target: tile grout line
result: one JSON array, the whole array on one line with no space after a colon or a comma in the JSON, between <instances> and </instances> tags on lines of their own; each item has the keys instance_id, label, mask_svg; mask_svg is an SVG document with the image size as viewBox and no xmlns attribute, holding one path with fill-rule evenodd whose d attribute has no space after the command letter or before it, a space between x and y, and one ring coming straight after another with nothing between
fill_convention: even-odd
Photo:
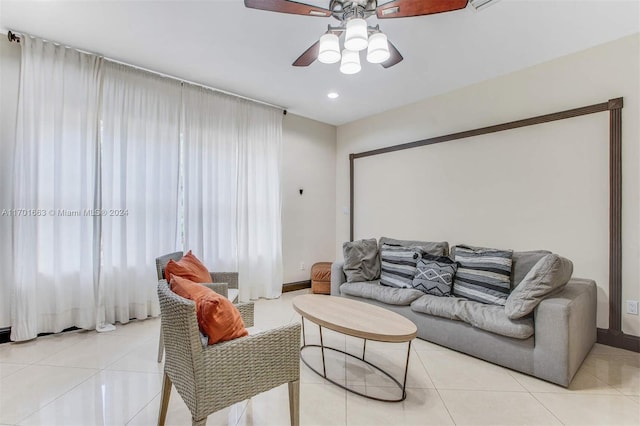
<instances>
[{"instance_id":1,"label":"tile grout line","mask_svg":"<svg viewBox=\"0 0 640 426\"><path fill-rule=\"evenodd\" d=\"M531 397L535 400L554 418L561 424L564 425L560 418L553 413L550 408L549 408L533 394L534 393L527 388L526 388L524 384L523 384L509 371L509 375L525 389Z\"/></svg>"},{"instance_id":2,"label":"tile grout line","mask_svg":"<svg viewBox=\"0 0 640 426\"><path fill-rule=\"evenodd\" d=\"M95 373L89 376L66 391L54 398L43 406L41 406L37 409L33 411L21 418L16 423L16 426L26 419L38 412L44 409L67 394L75 389L95 376L100 373L101 370L93 369L88 370L97 370ZM60 368L72 368L74 367L54 366L49 366L47 367ZM88 369L86 368L76 368L79 369Z\"/></svg>"},{"instance_id":3,"label":"tile grout line","mask_svg":"<svg viewBox=\"0 0 640 426\"><path fill-rule=\"evenodd\" d=\"M160 395L161 391L160 391L152 397L149 401L129 419L125 422L125 426L126 426L136 417L152 403L154 399Z\"/></svg>"},{"instance_id":4,"label":"tile grout line","mask_svg":"<svg viewBox=\"0 0 640 426\"><path fill-rule=\"evenodd\" d=\"M41 362L63 351L74 347L84 342L80 341L52 353L48 356L39 361L35 361L27 366L41 366L53 368L69 368L83 370L95 370L95 373L89 376L66 391L54 398L43 406L42 406L19 419L18 424L39 411L45 409L45 408L63 397L102 372L113 363L101 368L74 367L57 365L42 364ZM132 349L125 353L122 357L118 358L115 362L133 351L135 349ZM96 334L95 330L88 330L88 332L93 332Z\"/></svg>"},{"instance_id":5,"label":"tile grout line","mask_svg":"<svg viewBox=\"0 0 640 426\"><path fill-rule=\"evenodd\" d=\"M416 356L425 371L435 390L438 397L442 403L450 418L453 425L457 424L450 410L440 392L440 391L433 380L427 368L422 359L416 351Z\"/></svg>"},{"instance_id":6,"label":"tile grout line","mask_svg":"<svg viewBox=\"0 0 640 426\"><path fill-rule=\"evenodd\" d=\"M540 405L556 419L557 419L560 424L565 425L565 423L561 421L561 419L557 416L541 401L531 392L529 392L529 393Z\"/></svg>"}]
</instances>

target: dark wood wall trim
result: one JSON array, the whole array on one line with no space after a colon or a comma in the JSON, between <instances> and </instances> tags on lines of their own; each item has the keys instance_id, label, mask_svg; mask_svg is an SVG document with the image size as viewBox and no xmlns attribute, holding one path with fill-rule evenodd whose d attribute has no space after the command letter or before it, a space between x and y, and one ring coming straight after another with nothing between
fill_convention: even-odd
<instances>
[{"instance_id":1,"label":"dark wood wall trim","mask_svg":"<svg viewBox=\"0 0 640 426\"><path fill-rule=\"evenodd\" d=\"M610 120L610 137L609 143L610 147L609 162L610 186L610 210L609 217L610 229L609 234L610 238L609 275L609 330L621 332L622 306L622 244L621 240L622 230L621 222L622 218L622 169L621 165L622 157L621 151L622 139L622 115L623 99L609 100Z\"/></svg>"},{"instance_id":2,"label":"dark wood wall trim","mask_svg":"<svg viewBox=\"0 0 640 426\"><path fill-rule=\"evenodd\" d=\"M611 101L602 103L529 118L476 129L435 137L412 142L349 155L355 158L360 158L392 152L434 144L503 131L539 124L571 118L599 112L608 111ZM622 104L622 97L613 101L620 101Z\"/></svg>"},{"instance_id":3,"label":"dark wood wall trim","mask_svg":"<svg viewBox=\"0 0 640 426\"><path fill-rule=\"evenodd\" d=\"M616 347L636 352L640 352L640 337L625 334L622 332L609 329L605 329L597 328L597 339L598 343Z\"/></svg>"},{"instance_id":4,"label":"dark wood wall trim","mask_svg":"<svg viewBox=\"0 0 640 426\"><path fill-rule=\"evenodd\" d=\"M354 205L354 161L355 157L354 153L349 155L350 167L350 211L349 209L350 215L350 241L353 241L354 235L354 217L353 213Z\"/></svg>"},{"instance_id":5,"label":"dark wood wall trim","mask_svg":"<svg viewBox=\"0 0 640 426\"><path fill-rule=\"evenodd\" d=\"M640 352L640 338L636 336L625 335L622 331L621 323L622 315L622 246L621 242L622 230L621 222L622 214L622 168L621 164L622 130L622 118L623 98L614 98L605 102L558 112L490 126L372 150L349 155L350 169L350 242L354 239L355 197L354 192L354 175L355 159L377 155L439 143L545 123L606 111L610 112L610 133L609 142L610 152L609 177L610 201L609 234L609 329L597 329L598 342L605 344Z\"/></svg>"},{"instance_id":6,"label":"dark wood wall trim","mask_svg":"<svg viewBox=\"0 0 640 426\"><path fill-rule=\"evenodd\" d=\"M284 293L303 289L310 288L311 288L311 280L304 280L306 281L301 281L288 283L284 283L282 287L282 292Z\"/></svg>"}]
</instances>

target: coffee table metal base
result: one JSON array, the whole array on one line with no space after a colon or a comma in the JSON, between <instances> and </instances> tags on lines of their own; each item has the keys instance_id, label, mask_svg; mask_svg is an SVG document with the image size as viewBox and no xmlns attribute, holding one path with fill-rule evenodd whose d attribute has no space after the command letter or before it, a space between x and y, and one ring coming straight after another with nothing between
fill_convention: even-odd
<instances>
[{"instance_id":1,"label":"coffee table metal base","mask_svg":"<svg viewBox=\"0 0 640 426\"><path fill-rule=\"evenodd\" d=\"M406 385L411 345L411 340L408 343L407 355L403 380L402 385L399 381L386 371L365 359L366 351L366 345L367 339L363 339L364 342L363 347L362 358L341 350L323 345L323 341L322 326L318 326L320 335L320 345L314 344L306 344L305 321L304 316L302 319L303 344L300 350L300 358L304 364L317 374L326 380L335 385L352 393L374 400L386 402L400 402L406 399ZM335 351L333 352L341 353L363 362L382 373L395 383L402 393L400 398L396 399L389 399L374 397L350 388L335 381L327 377L325 359L325 350ZM322 360L322 372L318 371L305 360L302 354L303 350L309 348L315 348L321 348Z\"/></svg>"}]
</instances>

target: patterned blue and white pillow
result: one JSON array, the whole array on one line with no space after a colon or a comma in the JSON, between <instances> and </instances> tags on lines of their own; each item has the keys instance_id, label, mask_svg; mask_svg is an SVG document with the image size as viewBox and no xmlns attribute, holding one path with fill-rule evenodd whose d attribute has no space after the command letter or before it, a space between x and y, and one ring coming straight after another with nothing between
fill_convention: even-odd
<instances>
[{"instance_id":1,"label":"patterned blue and white pillow","mask_svg":"<svg viewBox=\"0 0 640 426\"><path fill-rule=\"evenodd\" d=\"M387 286L402 288L412 288L412 284L416 269L416 264L422 253L422 249L415 247L411 247L395 246L383 244L380 251L381 265L381 269L380 284Z\"/></svg>"},{"instance_id":2,"label":"patterned blue and white pillow","mask_svg":"<svg viewBox=\"0 0 640 426\"><path fill-rule=\"evenodd\" d=\"M509 250L502 250L487 248L478 248L466 246L455 246L455 261L459 264L454 282L453 291L454 296L462 297L484 303L504 306L511 290L510 285L513 252Z\"/></svg>"},{"instance_id":3,"label":"patterned blue and white pillow","mask_svg":"<svg viewBox=\"0 0 640 426\"><path fill-rule=\"evenodd\" d=\"M444 256L436 256L428 254L423 254L422 258L418 260L416 267L416 272L412 284L413 288L420 290L428 294L447 297L451 295L452 287L458 264L448 257Z\"/></svg>"}]
</instances>

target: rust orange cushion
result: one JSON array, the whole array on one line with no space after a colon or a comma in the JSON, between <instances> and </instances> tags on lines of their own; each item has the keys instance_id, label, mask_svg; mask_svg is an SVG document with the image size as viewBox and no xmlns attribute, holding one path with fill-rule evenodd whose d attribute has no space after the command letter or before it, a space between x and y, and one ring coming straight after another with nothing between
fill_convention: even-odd
<instances>
[{"instance_id":1,"label":"rust orange cushion","mask_svg":"<svg viewBox=\"0 0 640 426\"><path fill-rule=\"evenodd\" d=\"M212 279L208 270L190 250L187 254L182 257L179 261L170 260L166 265L164 275L167 280L173 275L190 280L196 283L211 283Z\"/></svg>"},{"instance_id":2,"label":"rust orange cushion","mask_svg":"<svg viewBox=\"0 0 640 426\"><path fill-rule=\"evenodd\" d=\"M171 290L183 297L194 301L196 305L196 312L200 331L207 336L209 345L249 335L247 331L239 311L227 298L200 284L178 276L170 275L171 283Z\"/></svg>"}]
</instances>

